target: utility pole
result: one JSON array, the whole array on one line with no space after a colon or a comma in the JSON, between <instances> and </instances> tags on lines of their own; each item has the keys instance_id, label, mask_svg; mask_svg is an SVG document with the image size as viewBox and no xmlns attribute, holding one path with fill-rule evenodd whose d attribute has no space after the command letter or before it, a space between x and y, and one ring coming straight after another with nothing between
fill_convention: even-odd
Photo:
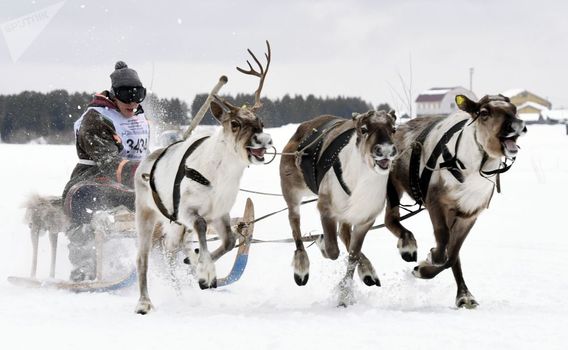
<instances>
[{"instance_id":1,"label":"utility pole","mask_svg":"<svg viewBox=\"0 0 568 350\"><path fill-rule=\"evenodd\" d=\"M471 67L469 69L469 90L472 91L473 91L472 86L473 77L474 69L475 68Z\"/></svg>"}]
</instances>

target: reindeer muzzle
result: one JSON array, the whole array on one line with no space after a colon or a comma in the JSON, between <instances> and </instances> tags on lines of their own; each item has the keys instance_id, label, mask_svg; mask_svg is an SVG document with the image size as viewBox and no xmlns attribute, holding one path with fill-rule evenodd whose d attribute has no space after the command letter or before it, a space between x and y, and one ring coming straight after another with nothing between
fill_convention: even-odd
<instances>
[{"instance_id":1,"label":"reindeer muzzle","mask_svg":"<svg viewBox=\"0 0 568 350\"><path fill-rule=\"evenodd\" d=\"M512 157L516 156L519 150L519 147L516 142L519 136L526 134L527 130L525 122L520 119L515 118L512 122L504 127L504 131L500 139L503 150L503 154L507 157Z\"/></svg>"}]
</instances>

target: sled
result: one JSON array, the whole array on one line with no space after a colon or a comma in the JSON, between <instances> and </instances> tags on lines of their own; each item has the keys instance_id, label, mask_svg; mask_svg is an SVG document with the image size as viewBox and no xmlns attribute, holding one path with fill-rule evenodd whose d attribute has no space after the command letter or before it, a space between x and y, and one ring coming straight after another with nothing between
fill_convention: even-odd
<instances>
[{"instance_id":1,"label":"sled","mask_svg":"<svg viewBox=\"0 0 568 350\"><path fill-rule=\"evenodd\" d=\"M96 261L96 280L76 282L52 278L44 279L35 278L35 274L31 277L8 276L7 280L17 286L33 288L46 288L66 290L78 293L88 292L97 293L115 291L132 286L137 281L137 272L135 267L131 268L129 272L120 277L109 280L104 280L102 269L103 254L102 254L104 241L115 238L135 237L134 226L134 217L131 213L116 209L111 211L98 213L93 217L97 227L95 231ZM217 286L220 287L229 285L239 280L243 274L248 262L248 256L254 228L254 208L253 203L248 197L242 219L238 221L236 232L238 236L238 247L236 256L231 270L225 277L218 279Z\"/></svg>"},{"instance_id":2,"label":"sled","mask_svg":"<svg viewBox=\"0 0 568 350\"><path fill-rule=\"evenodd\" d=\"M13 284L19 286L31 288L46 288L66 290L78 293L87 292L92 292L96 293L105 292L110 292L122 289L132 285L136 282L137 276L136 268L134 268L126 275L113 281L101 281L97 280L91 281L74 282L70 281L53 279L45 279L45 280L33 278L10 276L8 277L8 281Z\"/></svg>"}]
</instances>

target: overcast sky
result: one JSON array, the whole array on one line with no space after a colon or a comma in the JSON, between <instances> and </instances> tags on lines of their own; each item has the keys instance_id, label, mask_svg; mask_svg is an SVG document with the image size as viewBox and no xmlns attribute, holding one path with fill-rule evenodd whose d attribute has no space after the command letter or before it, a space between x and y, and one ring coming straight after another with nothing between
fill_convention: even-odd
<instances>
[{"instance_id":1,"label":"overcast sky","mask_svg":"<svg viewBox=\"0 0 568 350\"><path fill-rule=\"evenodd\" d=\"M143 82L161 97L179 97L191 102L195 93L209 91L222 73L230 77L224 92L254 92L258 81L235 71L235 65L246 67L247 47L261 56L266 38L271 42L273 59L263 92L264 97L282 97L285 93L324 96L359 96L372 103L388 102L399 110L404 109L402 77L408 89L412 77L413 98L429 87L456 86L469 87L469 68L474 66L473 89L478 97L515 88L524 88L551 100L553 107L568 107L568 1L463 0L331 1L271 1L267 0L231 1L81 0L0 0L0 23L4 40L0 39L0 93L15 93L25 90L47 91L58 88L92 92L107 89L115 61L121 59L138 71ZM62 7L34 16L29 15L59 3ZM35 40L30 41L30 31L45 25Z\"/></svg>"}]
</instances>

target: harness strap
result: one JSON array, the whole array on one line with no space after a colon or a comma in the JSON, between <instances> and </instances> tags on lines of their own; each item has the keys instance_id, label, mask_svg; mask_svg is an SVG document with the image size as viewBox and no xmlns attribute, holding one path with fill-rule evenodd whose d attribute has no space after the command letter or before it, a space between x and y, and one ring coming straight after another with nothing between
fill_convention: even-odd
<instances>
[{"instance_id":1,"label":"harness strap","mask_svg":"<svg viewBox=\"0 0 568 350\"><path fill-rule=\"evenodd\" d=\"M347 185L344 181L342 175L342 168L341 163L338 159L333 165L334 172L337 178L340 185L344 191L347 195L351 196L351 192L348 186Z\"/></svg>"},{"instance_id":2,"label":"harness strap","mask_svg":"<svg viewBox=\"0 0 568 350\"><path fill-rule=\"evenodd\" d=\"M349 142L354 133L354 129L348 129L335 138L322 153L316 167L317 167L317 185L318 189L325 175L332 166L337 178L343 190L349 195L351 195L351 191L343 180L342 173L341 163L339 159L339 154L341 151Z\"/></svg>"},{"instance_id":3,"label":"harness strap","mask_svg":"<svg viewBox=\"0 0 568 350\"><path fill-rule=\"evenodd\" d=\"M496 180L495 185L497 193L501 193L500 178L500 174L505 172L509 170L515 162L516 157L506 158L505 162L501 162L498 168L494 170L488 171L483 171L482 169L485 163L489 158L488 154L484 151L479 173L481 177L488 178L496 174ZM507 160L511 160L511 164L507 164Z\"/></svg>"},{"instance_id":4,"label":"harness strap","mask_svg":"<svg viewBox=\"0 0 568 350\"><path fill-rule=\"evenodd\" d=\"M325 135L339 125L340 120L333 119L312 130L312 133L302 140L298 145L297 150L301 156L299 159L299 166L302 171L305 183L313 193L317 194L319 189L318 174L317 164L319 155L322 147Z\"/></svg>"},{"instance_id":5,"label":"harness strap","mask_svg":"<svg viewBox=\"0 0 568 350\"><path fill-rule=\"evenodd\" d=\"M457 180L463 182L463 176L458 166L460 166L465 169L462 162L457 159L457 155L451 156L447 149L446 145L455 133L462 129L467 122L467 120L460 121L443 134L441 138L436 145L426 163L421 175L419 174L420 170L420 160L424 142L427 136L436 124L443 120L439 119L424 129L412 146L412 150L409 168L410 176L411 194L418 204L422 204L426 198L428 189L432 174L438 159L443 152L443 148L446 147L447 154L446 157L450 156L446 162L445 167L449 167L450 172L455 176ZM457 143L456 145L456 153L457 151Z\"/></svg>"},{"instance_id":6,"label":"harness strap","mask_svg":"<svg viewBox=\"0 0 568 350\"><path fill-rule=\"evenodd\" d=\"M446 144L442 146L442 156L445 162L441 162L439 166L441 168L446 168L455 177L458 182L463 183L465 179L461 171L466 169L463 163L457 158L458 150L461 138L463 133L463 128L457 138L455 145L454 155L452 156Z\"/></svg>"},{"instance_id":7,"label":"harness strap","mask_svg":"<svg viewBox=\"0 0 568 350\"><path fill-rule=\"evenodd\" d=\"M205 186L209 186L211 182L200 173L196 170L192 168L186 167L185 170L185 177L186 177Z\"/></svg>"},{"instance_id":8,"label":"harness strap","mask_svg":"<svg viewBox=\"0 0 568 350\"><path fill-rule=\"evenodd\" d=\"M420 172L420 161L424 142L427 136L430 132L442 119L439 119L425 128L418 137L412 144L412 149L409 166L409 181L410 185L411 195L415 201L419 204L423 204L422 200L425 198L426 192L421 191Z\"/></svg>"},{"instance_id":9,"label":"harness strap","mask_svg":"<svg viewBox=\"0 0 568 350\"><path fill-rule=\"evenodd\" d=\"M184 141L179 141L168 146L157 158L152 167L150 174L150 184L152 191L152 195L157 206L161 213L172 222L177 222L180 198L180 188L181 182L186 175L188 169L194 171L193 175L198 174L195 178L201 177L199 183L204 183L202 181L206 181L209 186L209 181L198 172L190 168L186 168L185 163L187 159L200 144L210 136L205 136L193 142L188 148L181 159L174 182L173 189L173 213L170 214L164 205L156 189L154 179L154 173L158 162L165 154L168 149L173 145ZM193 180L194 178L187 176L189 178Z\"/></svg>"},{"instance_id":10,"label":"harness strap","mask_svg":"<svg viewBox=\"0 0 568 350\"><path fill-rule=\"evenodd\" d=\"M152 196L156 205L161 213L172 222L172 221L176 221L176 218L169 214L168 210L165 207L157 191L155 184L154 177L154 173L157 165L159 161L165 154L170 147L178 142L171 144L160 153L157 158L154 162L151 169L149 177L149 181L152 193Z\"/></svg>"}]
</instances>

